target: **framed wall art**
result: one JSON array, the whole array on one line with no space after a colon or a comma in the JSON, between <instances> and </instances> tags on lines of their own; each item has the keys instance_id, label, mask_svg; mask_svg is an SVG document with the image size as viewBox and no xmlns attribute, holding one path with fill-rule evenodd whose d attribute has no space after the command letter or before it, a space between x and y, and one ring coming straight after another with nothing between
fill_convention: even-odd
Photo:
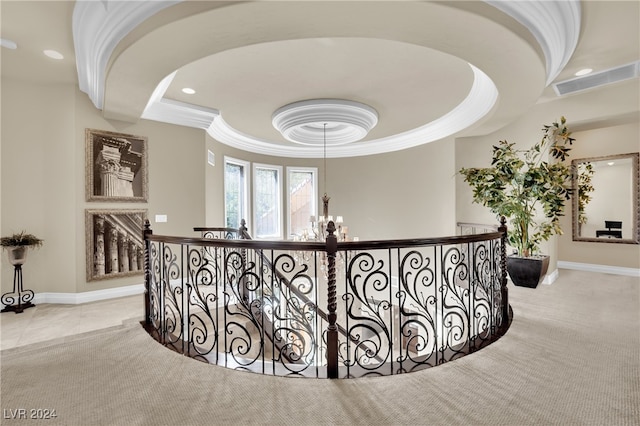
<instances>
[{"instance_id":1,"label":"framed wall art","mask_svg":"<svg viewBox=\"0 0 640 426\"><path fill-rule=\"evenodd\" d=\"M146 202L148 197L147 142L147 137L91 129L85 129L86 151L86 201L111 201Z\"/></svg>"},{"instance_id":2,"label":"framed wall art","mask_svg":"<svg viewBox=\"0 0 640 426\"><path fill-rule=\"evenodd\" d=\"M115 278L134 275L144 275L144 253L143 230L144 222L147 217L147 210L85 210L86 244L86 261L87 281Z\"/></svg>"}]
</instances>

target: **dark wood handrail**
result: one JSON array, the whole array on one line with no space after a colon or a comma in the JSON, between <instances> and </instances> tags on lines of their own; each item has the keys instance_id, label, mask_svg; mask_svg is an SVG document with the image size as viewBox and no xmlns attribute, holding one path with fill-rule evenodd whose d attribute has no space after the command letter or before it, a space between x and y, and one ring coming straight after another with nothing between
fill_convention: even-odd
<instances>
[{"instance_id":1,"label":"dark wood handrail","mask_svg":"<svg viewBox=\"0 0 640 426\"><path fill-rule=\"evenodd\" d=\"M489 233L442 237L410 239L386 240L356 241L338 242L338 250L363 250L386 249L413 247L419 246L452 245L498 239L502 236L502 232L491 232Z\"/></svg>"},{"instance_id":2,"label":"dark wood handrail","mask_svg":"<svg viewBox=\"0 0 640 426\"><path fill-rule=\"evenodd\" d=\"M322 242L309 241L305 242L237 239L233 240L190 237L167 236L152 234L147 237L151 241L178 244L192 244L196 245L228 247L262 250L305 251L326 251L326 245ZM502 232L487 233L444 237L409 239L338 242L337 247L338 251L366 250L436 245L451 245L483 241L501 238Z\"/></svg>"},{"instance_id":3,"label":"dark wood handrail","mask_svg":"<svg viewBox=\"0 0 640 426\"><path fill-rule=\"evenodd\" d=\"M239 233L238 228L226 227L195 227L192 229L196 232L222 232Z\"/></svg>"}]
</instances>

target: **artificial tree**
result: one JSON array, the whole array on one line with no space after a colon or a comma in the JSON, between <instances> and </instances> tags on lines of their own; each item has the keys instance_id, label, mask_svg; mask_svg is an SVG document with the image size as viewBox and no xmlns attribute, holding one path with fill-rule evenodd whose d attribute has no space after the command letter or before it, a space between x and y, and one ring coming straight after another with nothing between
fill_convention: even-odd
<instances>
[{"instance_id":1,"label":"artificial tree","mask_svg":"<svg viewBox=\"0 0 640 426\"><path fill-rule=\"evenodd\" d=\"M553 235L562 233L560 218L564 213L565 204L572 196L571 178L573 169L563 161L568 157L569 147L575 141L567 127L565 118L561 117L559 121L544 126L542 139L528 149L517 149L516 144L501 140L497 145L493 146L491 166L483 168L463 168L459 171L473 190L473 201L487 207L499 217L504 215L510 222L508 237L509 244L515 248L520 256L528 257L537 252L542 241L546 241Z\"/></svg>"}]
</instances>

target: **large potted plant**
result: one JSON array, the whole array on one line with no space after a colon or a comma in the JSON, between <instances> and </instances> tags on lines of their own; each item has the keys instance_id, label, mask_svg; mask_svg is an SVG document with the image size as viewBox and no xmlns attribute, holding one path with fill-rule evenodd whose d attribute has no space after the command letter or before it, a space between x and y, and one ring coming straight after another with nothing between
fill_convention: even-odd
<instances>
[{"instance_id":1,"label":"large potted plant","mask_svg":"<svg viewBox=\"0 0 640 426\"><path fill-rule=\"evenodd\" d=\"M571 181L572 173L570 165L562 163L568 156L569 147L574 141L565 124L567 120L562 116L559 121L543 127L543 135L540 141L526 150L517 149L516 145L503 140L493 147L491 167L482 168L463 168L459 171L473 190L473 201L489 208L496 215L506 217L510 223L508 235L509 244L517 250L517 255L509 256L507 260L507 269L511 278L515 285L530 287L536 287L543 279L548 267L549 257L538 253L540 243L547 240L553 235L562 233L560 218L564 213L565 204L572 196Z\"/></svg>"},{"instance_id":2,"label":"large potted plant","mask_svg":"<svg viewBox=\"0 0 640 426\"><path fill-rule=\"evenodd\" d=\"M587 205L592 199L591 193L593 192L594 188L592 184L592 180L594 172L593 165L591 162L579 164L574 170L577 176L577 193L573 195L577 197L578 211L578 235L581 235L581 226L587 223L588 219L585 211Z\"/></svg>"}]
</instances>

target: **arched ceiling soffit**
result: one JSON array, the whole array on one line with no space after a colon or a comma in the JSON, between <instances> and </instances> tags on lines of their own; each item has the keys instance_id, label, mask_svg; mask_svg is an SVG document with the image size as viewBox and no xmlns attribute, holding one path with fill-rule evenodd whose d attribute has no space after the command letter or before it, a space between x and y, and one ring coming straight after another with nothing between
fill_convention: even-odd
<instances>
[{"instance_id":1,"label":"arched ceiling soffit","mask_svg":"<svg viewBox=\"0 0 640 426\"><path fill-rule=\"evenodd\" d=\"M103 110L105 117L133 122L145 118L206 129L215 139L241 149L265 154L298 157L322 157L322 147L299 145L286 140L271 125L272 113L286 104L313 98L333 98L361 102L379 113L378 123L364 139L331 149L326 156L343 157L395 151L450 136L485 132L503 126L534 104L549 79L548 52L523 33L523 27L504 13L486 4L465 8L458 3L395 2L182 2L167 7L125 32L112 52L105 76ZM190 97L181 93L180 88L200 84L207 88Z\"/></svg>"}]
</instances>

